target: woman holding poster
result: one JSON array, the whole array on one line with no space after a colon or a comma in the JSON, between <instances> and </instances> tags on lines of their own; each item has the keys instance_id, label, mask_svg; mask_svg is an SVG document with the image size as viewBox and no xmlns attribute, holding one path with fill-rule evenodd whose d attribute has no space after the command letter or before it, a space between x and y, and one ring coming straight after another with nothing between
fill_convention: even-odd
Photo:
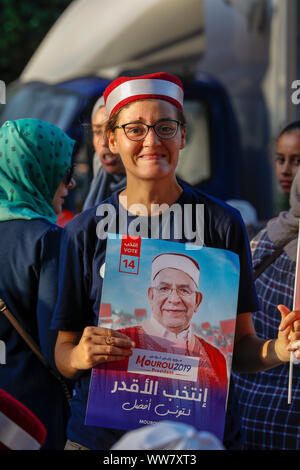
<instances>
[{"instance_id":1,"label":"woman holding poster","mask_svg":"<svg viewBox=\"0 0 300 470\"><path fill-rule=\"evenodd\" d=\"M108 124L109 147L112 152L120 154L126 171L127 185L122 191L115 193L102 204L82 213L65 228L62 243L58 301L52 326L59 331L56 347L56 360L58 369L67 377L77 379L68 431L69 442L66 448L108 449L125 433L115 429L84 425L91 372L91 368L100 364L121 361L132 355L133 341L120 332L98 325L98 320L106 258L106 238L108 232L166 240L226 250L239 255L240 275L237 309L235 355L233 364L236 370L252 372L273 367L289 360L289 336L295 316L300 318L300 313L290 313L282 309L283 318L278 340L261 341L256 335L249 312L258 310L258 305L252 275L248 244L245 229L238 212L219 201L199 191L178 183L175 173L180 151L185 145L186 127L183 112L183 89L181 81L171 74L157 73L136 77L121 77L112 82L104 92L107 111L110 117ZM228 434L225 430L224 443L227 448L237 446L228 441ZM231 408L229 395L227 414L230 418ZM292 338L299 338L300 334L295 331Z\"/></svg>"}]
</instances>

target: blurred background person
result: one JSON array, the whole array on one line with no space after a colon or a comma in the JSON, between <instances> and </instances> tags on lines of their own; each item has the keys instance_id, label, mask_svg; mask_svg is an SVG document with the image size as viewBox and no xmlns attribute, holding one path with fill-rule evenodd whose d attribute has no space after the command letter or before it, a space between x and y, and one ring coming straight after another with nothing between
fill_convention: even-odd
<instances>
[{"instance_id":1,"label":"blurred background person","mask_svg":"<svg viewBox=\"0 0 300 470\"><path fill-rule=\"evenodd\" d=\"M300 121L295 121L286 126L280 133L276 142L276 158L275 167L277 180L282 191L278 197L277 206L279 210L289 210L289 199L292 183L300 164Z\"/></svg>"},{"instance_id":2,"label":"blurred background person","mask_svg":"<svg viewBox=\"0 0 300 470\"><path fill-rule=\"evenodd\" d=\"M93 172L94 176L87 196L82 209L85 210L96 205L97 205L108 197L115 191L122 188L126 185L126 178L125 169L119 155L112 154L108 146L108 142L106 134L106 124L108 120L108 116L106 110L103 95L97 101L94 106L91 117L92 130L93 134L93 144L95 151L93 163Z\"/></svg>"},{"instance_id":3,"label":"blurred background person","mask_svg":"<svg viewBox=\"0 0 300 470\"><path fill-rule=\"evenodd\" d=\"M75 141L53 124L35 119L22 119L5 122L0 130L0 256L2 268L0 274L0 296L19 323L40 347L49 364L55 367L54 358L55 332L50 330L51 317L54 310L57 287L57 269L60 240L62 229L56 225L56 221L68 192L75 184L72 174L71 160ZM69 407L60 383L38 359L4 314L0 315L0 337L6 347L6 363L0 369L0 387L25 405L43 424L47 431L47 436L43 449L62 449L65 441L65 428L69 412Z\"/></svg>"},{"instance_id":4,"label":"blurred background person","mask_svg":"<svg viewBox=\"0 0 300 470\"><path fill-rule=\"evenodd\" d=\"M284 363L273 369L266 370L255 374L234 374L236 389L236 395L239 399L242 421L246 437L245 444L245 450L300 450L300 366L294 366L292 404L287 403L288 392L289 363ZM298 170L291 187L290 198L291 210L281 212L279 216L269 221L267 225L251 243L254 269L258 269L263 260L268 260L270 256L274 254L279 247L284 248L273 261L256 279L256 288L260 303L260 309L252 315L254 326L258 336L262 338L276 338L278 333L278 325L281 319L277 306L281 303L292 310L293 302L299 221L300 215L300 171Z\"/></svg>"},{"instance_id":5,"label":"blurred background person","mask_svg":"<svg viewBox=\"0 0 300 470\"><path fill-rule=\"evenodd\" d=\"M300 165L300 121L294 121L283 128L276 139L275 154L275 167L276 179L280 189L275 202L276 212L278 212L290 209L290 196L291 186ZM249 240L255 237L261 229L265 227L267 221L258 220L256 209L248 201L232 199L225 201L230 205L239 211L243 219L247 229Z\"/></svg>"}]
</instances>

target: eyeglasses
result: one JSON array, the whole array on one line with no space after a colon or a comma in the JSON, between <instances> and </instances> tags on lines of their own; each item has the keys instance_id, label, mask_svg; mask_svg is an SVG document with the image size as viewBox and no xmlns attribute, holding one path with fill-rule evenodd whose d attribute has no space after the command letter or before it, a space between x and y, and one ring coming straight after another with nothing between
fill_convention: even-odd
<instances>
[{"instance_id":1,"label":"eyeglasses","mask_svg":"<svg viewBox=\"0 0 300 470\"><path fill-rule=\"evenodd\" d=\"M75 171L76 164L71 164L71 165L67 170L63 178L63 184L66 186L70 185L72 179L74 174L74 169Z\"/></svg>"},{"instance_id":2,"label":"eyeglasses","mask_svg":"<svg viewBox=\"0 0 300 470\"><path fill-rule=\"evenodd\" d=\"M161 297L168 297L171 293L172 291L176 291L177 295L181 297L185 297L190 296L196 292L196 291L190 289L185 287L173 288L171 288L166 286L162 286L154 287L153 285L153 287L158 293Z\"/></svg>"},{"instance_id":3,"label":"eyeglasses","mask_svg":"<svg viewBox=\"0 0 300 470\"><path fill-rule=\"evenodd\" d=\"M153 125L148 125L144 123L140 122L132 122L117 126L114 128L122 128L127 138L133 141L138 141L142 140L148 135L149 129L153 128L154 131L159 138L165 140L172 139L176 134L178 130L179 125L183 125L180 121L174 120L162 120L157 122Z\"/></svg>"}]
</instances>

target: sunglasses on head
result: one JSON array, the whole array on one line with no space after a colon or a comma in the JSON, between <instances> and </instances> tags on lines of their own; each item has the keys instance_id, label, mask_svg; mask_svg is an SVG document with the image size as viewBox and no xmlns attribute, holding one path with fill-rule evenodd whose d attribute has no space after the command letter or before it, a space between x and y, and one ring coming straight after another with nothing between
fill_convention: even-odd
<instances>
[{"instance_id":1,"label":"sunglasses on head","mask_svg":"<svg viewBox=\"0 0 300 470\"><path fill-rule=\"evenodd\" d=\"M63 181L64 185L67 186L70 184L74 174L74 169L75 171L76 164L72 164L67 170L64 176Z\"/></svg>"}]
</instances>

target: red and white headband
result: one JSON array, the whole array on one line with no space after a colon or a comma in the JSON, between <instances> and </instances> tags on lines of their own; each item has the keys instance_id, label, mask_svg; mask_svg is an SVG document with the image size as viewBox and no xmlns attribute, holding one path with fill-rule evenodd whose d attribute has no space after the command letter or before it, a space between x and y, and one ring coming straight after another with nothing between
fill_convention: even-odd
<instances>
[{"instance_id":1,"label":"red and white headband","mask_svg":"<svg viewBox=\"0 0 300 470\"><path fill-rule=\"evenodd\" d=\"M121 108L130 102L143 99L152 99L150 98L160 99L168 101L177 107L181 112L183 109L183 98L184 94L182 82L179 78L173 75L162 72L151 74L136 77L120 77L113 81L104 91L104 96L107 112L110 117Z\"/></svg>"},{"instance_id":2,"label":"red and white headband","mask_svg":"<svg viewBox=\"0 0 300 470\"><path fill-rule=\"evenodd\" d=\"M0 389L0 450L39 450L45 441L47 432L45 427L35 415L23 404L2 389Z\"/></svg>"}]
</instances>

